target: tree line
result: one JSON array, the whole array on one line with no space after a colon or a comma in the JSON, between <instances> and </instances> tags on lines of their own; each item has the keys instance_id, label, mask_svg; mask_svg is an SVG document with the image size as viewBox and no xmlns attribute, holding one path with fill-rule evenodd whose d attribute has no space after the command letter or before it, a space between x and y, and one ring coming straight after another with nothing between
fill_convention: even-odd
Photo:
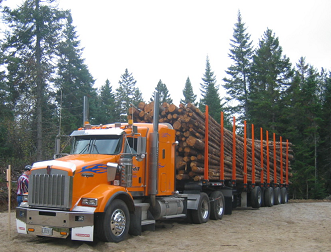
<instances>
[{"instance_id":1,"label":"tree line","mask_svg":"<svg viewBox=\"0 0 331 252\"><path fill-rule=\"evenodd\" d=\"M56 137L67 135L82 125L83 96L87 96L89 100L91 124L103 124L118 121L123 121L130 105L137 106L139 102L144 101L143 96L132 73L125 69L114 91L109 79L99 88L94 88L94 79L84 61L79 39L75 29L70 11L58 9L54 0L27 0L15 10L2 5L2 19L7 25L5 35L1 41L0 64L0 167L4 169L7 164L12 164L15 169L20 169L29 163L52 158L54 153L54 141ZM237 116L239 129L245 120L250 124L254 124L258 136L261 127L291 141L294 145L295 159L293 163L291 193L295 198L321 198L331 194L330 137L331 115L329 107L331 103L331 73L323 68L319 71L305 61L303 56L293 67L288 57L283 52L278 38L271 29L267 28L255 48L239 11L237 21L234 25L229 53L232 63L227 69L221 83L218 84L208 57L201 81L198 100L189 77L183 85L183 97L180 102L185 104L192 103L204 111L205 105L209 106L209 114L219 121L221 111L225 112L227 125L231 127L231 116ZM160 102L172 103L171 95L165 83L160 80L154 89L160 92ZM220 97L220 84L226 91L226 97Z\"/></svg>"}]
</instances>

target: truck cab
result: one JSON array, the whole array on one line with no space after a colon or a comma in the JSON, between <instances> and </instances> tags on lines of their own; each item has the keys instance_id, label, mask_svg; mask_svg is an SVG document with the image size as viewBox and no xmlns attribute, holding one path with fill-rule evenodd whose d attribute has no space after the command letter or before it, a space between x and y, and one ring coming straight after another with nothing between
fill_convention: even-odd
<instances>
[{"instance_id":1,"label":"truck cab","mask_svg":"<svg viewBox=\"0 0 331 252\"><path fill-rule=\"evenodd\" d=\"M102 240L118 242L124 238L131 226L132 233L140 234L141 230L141 224L153 225L157 218L174 213L164 213L156 207L156 218L151 213L149 209L152 203L155 207L155 198L173 195L175 188L174 182L175 172L174 164L175 148L175 133L170 124L158 124L158 132L153 132L153 124L145 124L112 124L100 126L87 125L71 133L72 147L69 155L57 159L34 163L30 177L29 192L25 202L17 208L17 231L21 233L64 238L71 234L71 239L93 241L95 234Z\"/></svg>"}]
</instances>

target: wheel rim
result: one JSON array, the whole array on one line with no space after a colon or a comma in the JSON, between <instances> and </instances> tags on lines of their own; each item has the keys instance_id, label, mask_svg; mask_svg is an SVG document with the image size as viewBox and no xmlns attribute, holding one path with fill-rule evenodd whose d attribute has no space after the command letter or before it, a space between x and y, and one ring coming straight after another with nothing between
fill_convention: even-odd
<instances>
[{"instance_id":1,"label":"wheel rim","mask_svg":"<svg viewBox=\"0 0 331 252\"><path fill-rule=\"evenodd\" d=\"M201 215L203 219L207 219L209 214L209 210L208 203L205 199L202 203L201 208Z\"/></svg>"},{"instance_id":2,"label":"wheel rim","mask_svg":"<svg viewBox=\"0 0 331 252\"><path fill-rule=\"evenodd\" d=\"M258 204L261 205L262 199L261 191L259 190L258 189L257 196Z\"/></svg>"},{"instance_id":3,"label":"wheel rim","mask_svg":"<svg viewBox=\"0 0 331 252\"><path fill-rule=\"evenodd\" d=\"M110 225L112 233L116 236L118 236L122 235L125 230L126 221L126 217L124 212L120 209L116 209L112 214L110 221Z\"/></svg>"},{"instance_id":4,"label":"wheel rim","mask_svg":"<svg viewBox=\"0 0 331 252\"><path fill-rule=\"evenodd\" d=\"M222 216L223 212L223 207L224 209L223 202L221 199L218 199L217 202L217 211L218 209L217 213L218 211L218 216Z\"/></svg>"},{"instance_id":5,"label":"wheel rim","mask_svg":"<svg viewBox=\"0 0 331 252\"><path fill-rule=\"evenodd\" d=\"M271 188L270 193L270 204L271 206L274 205L274 200L273 191Z\"/></svg>"},{"instance_id":6,"label":"wheel rim","mask_svg":"<svg viewBox=\"0 0 331 252\"><path fill-rule=\"evenodd\" d=\"M279 190L278 191L278 203L281 203L281 196Z\"/></svg>"}]
</instances>

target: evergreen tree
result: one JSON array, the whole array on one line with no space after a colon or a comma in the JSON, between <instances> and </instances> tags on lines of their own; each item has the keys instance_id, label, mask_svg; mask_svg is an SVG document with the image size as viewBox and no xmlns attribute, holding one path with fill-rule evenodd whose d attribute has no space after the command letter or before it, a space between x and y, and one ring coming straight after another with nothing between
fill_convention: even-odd
<instances>
[{"instance_id":1,"label":"evergreen tree","mask_svg":"<svg viewBox=\"0 0 331 252\"><path fill-rule=\"evenodd\" d=\"M318 158L318 162L320 170L318 175L319 181L324 184L324 187L326 190L327 195L331 195L331 154L330 156L331 150L331 130L330 132L331 124L331 112L330 114L331 108L331 72L326 72L322 69L321 77L321 81L323 86L323 90L321 102L322 102L321 113L321 118L322 120L320 124L319 133L321 137L321 141L319 153Z\"/></svg>"},{"instance_id":2,"label":"evergreen tree","mask_svg":"<svg viewBox=\"0 0 331 252\"><path fill-rule=\"evenodd\" d=\"M317 151L319 147L319 135L320 113L321 109L318 95L319 85L319 76L316 70L311 66L305 63L305 59L301 58L296 66L295 76L291 85L286 91L286 95L282 102L286 109L281 109L283 113L282 127L279 127L280 132L284 132L284 136L289 139L294 145L295 159L291 165L293 176L291 180L293 184L293 193L295 197L304 198L320 197L323 193L320 189L320 183L317 176L318 174Z\"/></svg>"},{"instance_id":3,"label":"evergreen tree","mask_svg":"<svg viewBox=\"0 0 331 252\"><path fill-rule=\"evenodd\" d=\"M214 73L211 69L209 59L207 56L206 63L206 67L204 75L202 78L203 83L200 83L200 89L202 97L199 104L199 109L204 112L205 110L205 106L208 105L209 111L209 115L211 115L215 120L220 121L220 113L224 104L221 104L221 100L218 93L218 88L216 85L216 76L215 78Z\"/></svg>"},{"instance_id":4,"label":"evergreen tree","mask_svg":"<svg viewBox=\"0 0 331 252\"><path fill-rule=\"evenodd\" d=\"M101 88L100 90L100 94L98 97L98 108L96 116L96 123L98 124L102 124L111 123L115 121L115 96L112 90L112 86L110 84L109 80L107 79L105 83Z\"/></svg>"},{"instance_id":5,"label":"evergreen tree","mask_svg":"<svg viewBox=\"0 0 331 252\"><path fill-rule=\"evenodd\" d=\"M172 104L173 102L173 101L170 96L169 91L166 85L167 84L162 83L161 79L160 79L155 89L155 91L159 93L159 102L160 104L165 103ZM150 101L154 101L154 93L150 99Z\"/></svg>"},{"instance_id":6,"label":"evergreen tree","mask_svg":"<svg viewBox=\"0 0 331 252\"><path fill-rule=\"evenodd\" d=\"M9 158L12 154L13 156L13 148L12 144L8 141L8 136L9 134L8 129L8 125L9 125L13 124L14 120L14 114L13 116L12 106L10 106L10 93L7 84L5 71L0 71L0 151L2 158ZM3 65L3 61L4 59L2 51L0 51L0 65Z\"/></svg>"},{"instance_id":7,"label":"evergreen tree","mask_svg":"<svg viewBox=\"0 0 331 252\"><path fill-rule=\"evenodd\" d=\"M191 103L197 105L196 101L197 95L194 94L191 82L188 76L185 84L185 88L183 89L183 93L184 99L182 99L181 98L180 103L183 103L184 105L188 105L186 104Z\"/></svg>"},{"instance_id":8,"label":"evergreen tree","mask_svg":"<svg viewBox=\"0 0 331 252\"><path fill-rule=\"evenodd\" d=\"M46 96L53 71L53 60L56 54L57 45L60 40L63 23L66 13L55 8L52 4L52 0L46 1L42 3L38 0L26 0L22 5L16 9L4 8L4 19L10 28L6 36L6 41L3 48L6 58L6 65L10 76L8 76L8 84L10 88L15 107L19 105L24 106L34 114L36 129L35 136L31 140L36 139L37 160L43 159L43 152L44 148L43 139L43 117L50 97ZM19 90L24 90L24 92L16 92Z\"/></svg>"},{"instance_id":9,"label":"evergreen tree","mask_svg":"<svg viewBox=\"0 0 331 252\"><path fill-rule=\"evenodd\" d=\"M231 46L230 53L227 55L232 59L233 63L226 72L229 77L223 79L225 83L223 86L226 89L227 93L228 108L231 113L238 113L239 115L238 119L242 122L247 118L248 100L248 94L249 88L248 77L250 73L250 70L253 53L252 42L250 39L250 35L246 32L245 23L243 23L240 11L238 11L238 20L235 26L233 34L233 39L231 39L230 48Z\"/></svg>"},{"instance_id":10,"label":"evergreen tree","mask_svg":"<svg viewBox=\"0 0 331 252\"><path fill-rule=\"evenodd\" d=\"M58 54L59 60L57 66L57 75L55 79L55 85L58 89L56 99L59 105L62 100L61 108L62 106L62 121L61 123L62 127L61 131L65 134L69 134L74 130L81 126L83 122L83 99L85 95L89 98L90 120L95 110L96 92L93 87L94 81L82 57L82 50L80 47L80 42L76 33L75 28L72 24L72 18L70 12L67 13L67 21L64 32L64 38L60 43L58 47ZM90 122L93 123L93 118Z\"/></svg>"},{"instance_id":11,"label":"evergreen tree","mask_svg":"<svg viewBox=\"0 0 331 252\"><path fill-rule=\"evenodd\" d=\"M116 90L115 98L116 108L116 120L124 120L123 115L126 115L131 104L135 105L136 107L139 103L139 102L143 101L142 94L139 89L139 88L136 87L136 82L137 82L132 75L132 73L129 73L127 68L124 73L124 74L121 75L121 78L119 82L119 86ZM122 114L122 119L121 117Z\"/></svg>"},{"instance_id":12,"label":"evergreen tree","mask_svg":"<svg viewBox=\"0 0 331 252\"><path fill-rule=\"evenodd\" d=\"M278 40L270 29L267 29L259 43L259 47L253 57L253 61L249 78L250 85L249 86L249 97L248 108L249 118L252 123L254 123L257 128L262 127L277 133L280 121L282 111L280 111L280 105L286 90L291 83L293 75L293 71L291 67L291 64L288 57L282 55L282 49L279 45L279 41Z\"/></svg>"},{"instance_id":13,"label":"evergreen tree","mask_svg":"<svg viewBox=\"0 0 331 252\"><path fill-rule=\"evenodd\" d=\"M310 196L308 192L307 198L308 196L316 198L318 193L319 193L316 186L318 181L317 149L319 148L319 125L321 121L321 106L320 99L318 95L319 91L319 74L313 67L305 63L305 59L302 57L297 65L297 70L296 74L299 76L300 80L301 91L300 95L301 101L301 107L299 111L303 113L295 115L298 117L302 115L300 125L296 125L301 129L298 133L298 138L294 139L297 143L295 148L298 153L296 156L296 160L294 164L295 174L294 181L298 176L297 182L300 183L301 187L310 189ZM307 183L302 187L303 181ZM296 113L298 113L297 109Z\"/></svg>"}]
</instances>

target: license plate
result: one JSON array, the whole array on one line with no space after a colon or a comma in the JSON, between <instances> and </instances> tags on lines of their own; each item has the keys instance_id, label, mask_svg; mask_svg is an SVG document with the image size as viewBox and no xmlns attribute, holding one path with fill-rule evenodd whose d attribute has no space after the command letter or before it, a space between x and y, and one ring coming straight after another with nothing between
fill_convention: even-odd
<instances>
[{"instance_id":1,"label":"license plate","mask_svg":"<svg viewBox=\"0 0 331 252\"><path fill-rule=\"evenodd\" d=\"M53 229L48 227L42 227L42 235L49 236L51 236L53 233Z\"/></svg>"}]
</instances>

